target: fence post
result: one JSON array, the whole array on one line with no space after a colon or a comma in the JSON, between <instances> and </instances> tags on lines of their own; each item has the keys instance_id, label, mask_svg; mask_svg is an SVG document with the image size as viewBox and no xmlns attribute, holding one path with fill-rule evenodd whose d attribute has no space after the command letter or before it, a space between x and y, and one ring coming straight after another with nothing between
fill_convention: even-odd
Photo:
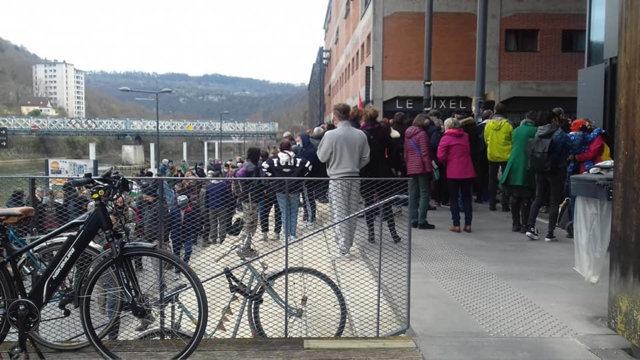
<instances>
[{"instance_id":1,"label":"fence post","mask_svg":"<svg viewBox=\"0 0 640 360\"><path fill-rule=\"evenodd\" d=\"M288 221L283 222L285 238L285 296L284 319L285 338L288 338L288 297L289 293L288 290L288 286L289 250L289 238L290 234L289 230L290 212L291 211L289 201L289 181L288 178L285 182L285 195L286 195L284 219ZM280 204L275 204L278 206Z\"/></svg>"},{"instance_id":2,"label":"fence post","mask_svg":"<svg viewBox=\"0 0 640 360\"><path fill-rule=\"evenodd\" d=\"M164 186L164 181L161 177L158 181L158 207L160 231L160 235L158 241L160 250L164 248L165 229L166 217L166 206ZM165 323L165 316L164 307L160 306L160 329L164 329ZM163 275L164 277L162 261L158 260L159 266L158 270L159 274L159 284L164 284ZM164 304L164 286L161 286L160 293L160 304ZM161 331L160 334L161 339L164 339L164 331Z\"/></svg>"},{"instance_id":3,"label":"fence post","mask_svg":"<svg viewBox=\"0 0 640 360\"><path fill-rule=\"evenodd\" d=\"M383 242L382 244L383 236L383 224L385 220L384 217L384 205L380 204L378 207L378 215L380 216L379 237L379 243L378 266L377 293L377 297L376 320L376 337L380 337L380 320L381 286L382 262ZM374 186L378 186L378 182L374 182Z\"/></svg>"},{"instance_id":4,"label":"fence post","mask_svg":"<svg viewBox=\"0 0 640 360\"><path fill-rule=\"evenodd\" d=\"M407 318L406 329L409 329L410 325L411 293L411 270L412 262L411 258L412 250L412 227L410 215L411 213L411 207L413 203L411 196L410 181L407 186L409 206L408 207L409 211L409 215L407 221L407 240L408 244L407 257L407 291L406 295L407 301Z\"/></svg>"},{"instance_id":5,"label":"fence post","mask_svg":"<svg viewBox=\"0 0 640 360\"><path fill-rule=\"evenodd\" d=\"M38 214L38 210L36 194L36 179L30 176L29 181L29 205L35 209L35 216L32 218L30 227L31 228L27 230L33 235L33 229L35 228L37 233Z\"/></svg>"}]
</instances>

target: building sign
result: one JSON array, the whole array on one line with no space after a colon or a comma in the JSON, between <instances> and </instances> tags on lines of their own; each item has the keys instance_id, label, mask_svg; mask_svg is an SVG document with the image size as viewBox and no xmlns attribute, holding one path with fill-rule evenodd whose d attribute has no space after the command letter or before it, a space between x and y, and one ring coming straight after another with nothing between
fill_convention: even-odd
<instances>
[{"instance_id":1,"label":"building sign","mask_svg":"<svg viewBox=\"0 0 640 360\"><path fill-rule=\"evenodd\" d=\"M424 109L423 104L423 97L397 97L392 99L391 99L384 102L384 111L391 112L420 112ZM452 111L458 109L463 109L471 111L472 107L472 99L468 97L434 97L431 108L437 110L445 112Z\"/></svg>"},{"instance_id":2,"label":"building sign","mask_svg":"<svg viewBox=\"0 0 640 360\"><path fill-rule=\"evenodd\" d=\"M48 175L54 177L81 177L87 173L93 173L93 161L89 160L77 159L47 159L48 171Z\"/></svg>"}]
</instances>

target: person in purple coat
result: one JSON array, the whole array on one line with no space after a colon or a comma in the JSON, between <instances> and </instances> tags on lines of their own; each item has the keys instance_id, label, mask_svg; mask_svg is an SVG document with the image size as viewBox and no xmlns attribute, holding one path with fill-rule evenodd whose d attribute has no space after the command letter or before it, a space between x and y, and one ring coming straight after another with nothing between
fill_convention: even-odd
<instances>
[{"instance_id":1,"label":"person in purple coat","mask_svg":"<svg viewBox=\"0 0 640 360\"><path fill-rule=\"evenodd\" d=\"M470 147L469 136L460 128L460 124L458 120L454 118L449 118L444 122L445 132L441 139L438 147L437 156L438 160L445 165L450 203L450 210L452 215L453 225L450 230L454 232L460 232L460 211L458 203L458 194L462 195L465 217L464 232L471 233L472 211L472 205L471 196L473 181L476 175L470 152Z\"/></svg>"}]
</instances>

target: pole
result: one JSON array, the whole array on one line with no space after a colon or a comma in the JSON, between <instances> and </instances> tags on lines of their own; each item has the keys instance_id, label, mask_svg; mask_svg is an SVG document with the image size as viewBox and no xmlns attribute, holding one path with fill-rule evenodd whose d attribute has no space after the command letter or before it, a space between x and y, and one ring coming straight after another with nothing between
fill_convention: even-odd
<instances>
[{"instance_id":1,"label":"pole","mask_svg":"<svg viewBox=\"0 0 640 360\"><path fill-rule=\"evenodd\" d=\"M476 119L478 122L481 118L485 99L486 65L486 54L487 32L487 17L488 7L487 0L478 0L477 23L476 64L476 85L475 89L476 109Z\"/></svg>"},{"instance_id":2,"label":"pole","mask_svg":"<svg viewBox=\"0 0 640 360\"><path fill-rule=\"evenodd\" d=\"M220 118L219 135L220 153L220 160L222 157L222 125L223 125L222 121L223 113L220 113Z\"/></svg>"},{"instance_id":3,"label":"pole","mask_svg":"<svg viewBox=\"0 0 640 360\"><path fill-rule=\"evenodd\" d=\"M161 162L160 157L160 142L159 115L159 93L155 92L156 118L156 159L158 166ZM157 171L158 173L159 171L159 165Z\"/></svg>"},{"instance_id":4,"label":"pole","mask_svg":"<svg viewBox=\"0 0 640 360\"><path fill-rule=\"evenodd\" d=\"M425 30L424 53L424 83L423 104L423 108L425 112L431 109L432 103L432 94L431 89L432 85L431 76L432 54L432 44L433 22L433 0L425 0L426 5L425 8Z\"/></svg>"},{"instance_id":5,"label":"pole","mask_svg":"<svg viewBox=\"0 0 640 360\"><path fill-rule=\"evenodd\" d=\"M246 129L247 121L246 118L244 122L243 133L243 151L242 153L243 155L246 154Z\"/></svg>"}]
</instances>

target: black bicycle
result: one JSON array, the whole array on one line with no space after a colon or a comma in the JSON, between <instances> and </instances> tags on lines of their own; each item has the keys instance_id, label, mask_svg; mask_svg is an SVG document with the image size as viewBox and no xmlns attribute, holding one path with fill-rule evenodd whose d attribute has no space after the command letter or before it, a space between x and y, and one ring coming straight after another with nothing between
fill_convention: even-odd
<instances>
[{"instance_id":1,"label":"black bicycle","mask_svg":"<svg viewBox=\"0 0 640 360\"><path fill-rule=\"evenodd\" d=\"M90 342L104 358L117 358L136 357L134 350L148 348L158 352L154 358L186 358L196 349L204 333L207 323L207 301L203 287L197 276L186 263L168 252L158 249L155 244L127 242L124 234L114 231L113 223L106 204L126 194L130 188L130 181L109 171L99 178L88 177L71 182L75 187L84 186L89 187L95 206L76 235L69 237L59 248L42 273L32 280L28 292L21 276L18 262L25 253L43 243L39 240L20 248L8 242L6 224L13 224L33 216L34 208L0 209L0 245L5 249L5 257L0 263L0 340L4 340L11 327L18 330L17 346L13 348L10 354L12 358L28 358L26 343L28 339L42 359L41 354L33 338L41 320L41 309L55 296L86 249L100 231L105 238L108 248L108 255L100 256L88 266L85 279L77 281L81 286L79 301L81 323ZM172 298L178 294L194 316L194 321L181 327L180 336L164 336L172 334L171 325L165 321L166 298ZM160 336L152 339L139 339L139 333L150 327L164 329ZM177 286L172 274L176 274L182 286Z\"/></svg>"}]
</instances>

